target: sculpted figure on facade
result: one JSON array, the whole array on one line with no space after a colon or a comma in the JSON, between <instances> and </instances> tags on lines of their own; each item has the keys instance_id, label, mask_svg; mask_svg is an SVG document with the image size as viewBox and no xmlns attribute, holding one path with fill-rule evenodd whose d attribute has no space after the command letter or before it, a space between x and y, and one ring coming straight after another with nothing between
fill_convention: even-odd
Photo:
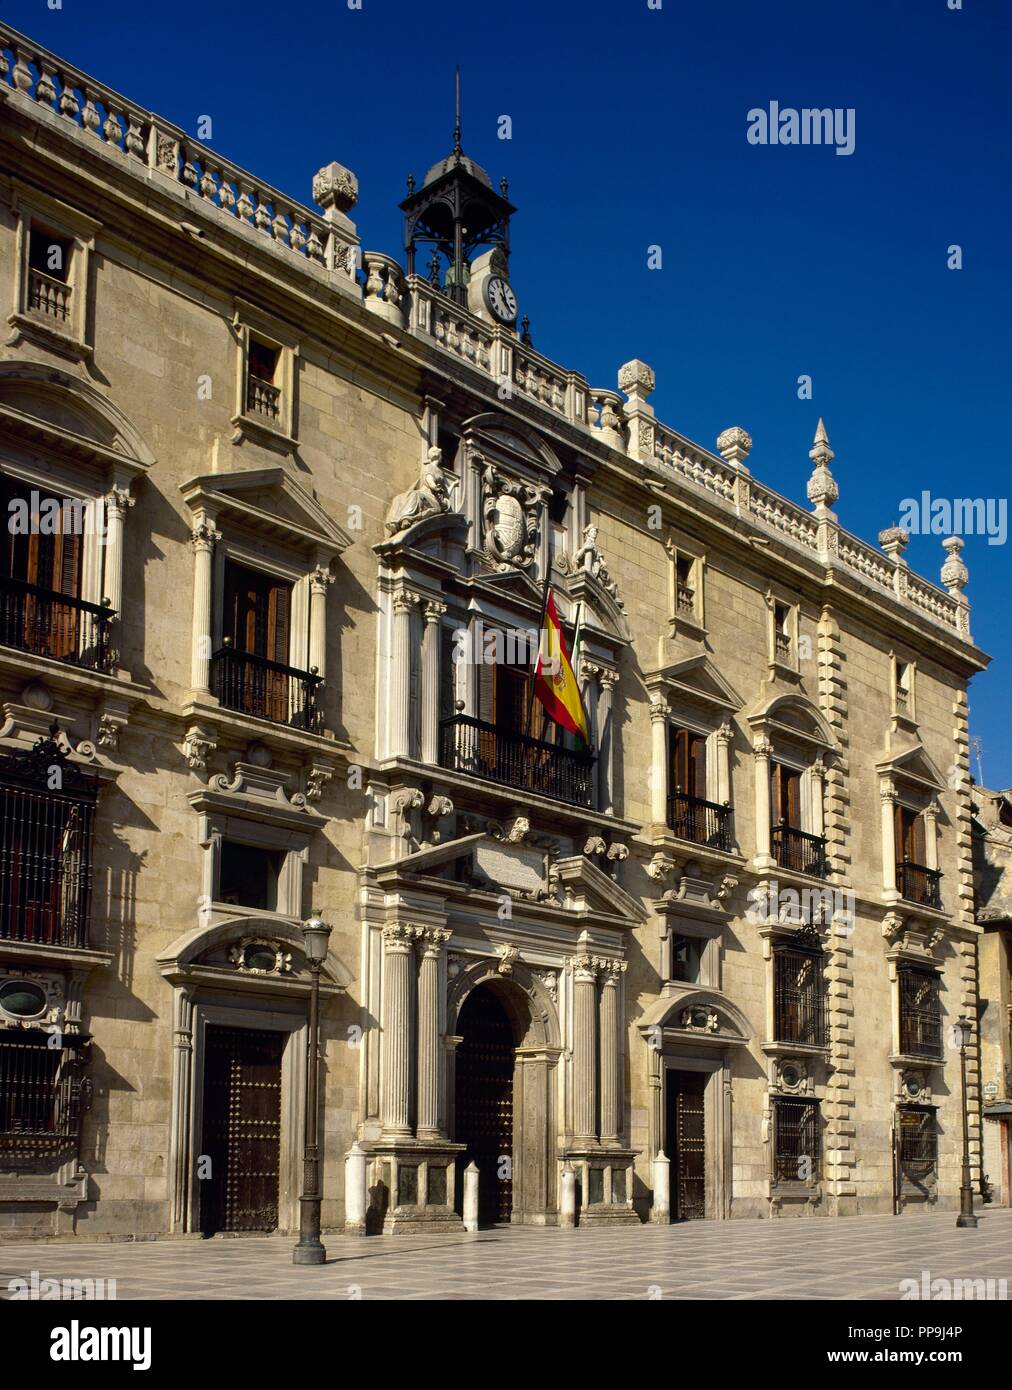
<instances>
[{"instance_id":1,"label":"sculpted figure on facade","mask_svg":"<svg viewBox=\"0 0 1012 1390\"><path fill-rule=\"evenodd\" d=\"M436 446L428 450L426 457L421 466L419 478L407 491L396 496L390 508L385 524L387 532L392 536L398 534L426 516L449 512L451 508L449 482L442 465L442 451Z\"/></svg>"}]
</instances>

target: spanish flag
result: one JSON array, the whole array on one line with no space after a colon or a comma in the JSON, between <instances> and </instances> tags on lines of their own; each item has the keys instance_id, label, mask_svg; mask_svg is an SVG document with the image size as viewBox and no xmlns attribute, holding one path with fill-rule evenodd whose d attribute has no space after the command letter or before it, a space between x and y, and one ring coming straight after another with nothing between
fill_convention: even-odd
<instances>
[{"instance_id":1,"label":"spanish flag","mask_svg":"<svg viewBox=\"0 0 1012 1390\"><path fill-rule=\"evenodd\" d=\"M589 749L590 739L585 713L561 622L558 616L553 595L549 589L546 603L537 664L535 669L534 692L549 716L554 722L580 736Z\"/></svg>"}]
</instances>

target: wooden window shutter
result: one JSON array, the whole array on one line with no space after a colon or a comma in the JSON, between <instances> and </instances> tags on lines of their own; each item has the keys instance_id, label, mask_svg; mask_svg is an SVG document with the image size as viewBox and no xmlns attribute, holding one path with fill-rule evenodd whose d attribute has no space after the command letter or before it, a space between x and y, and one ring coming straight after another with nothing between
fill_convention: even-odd
<instances>
[{"instance_id":1,"label":"wooden window shutter","mask_svg":"<svg viewBox=\"0 0 1012 1390\"><path fill-rule=\"evenodd\" d=\"M680 792L685 794L689 792L688 779L689 771L688 732L680 728L669 728L669 736L671 752L671 782L669 788L670 793Z\"/></svg>"},{"instance_id":2,"label":"wooden window shutter","mask_svg":"<svg viewBox=\"0 0 1012 1390\"><path fill-rule=\"evenodd\" d=\"M796 772L784 769L787 781L787 824L793 827L800 827L800 777Z\"/></svg>"},{"instance_id":3,"label":"wooden window shutter","mask_svg":"<svg viewBox=\"0 0 1012 1390\"><path fill-rule=\"evenodd\" d=\"M290 604L291 593L289 584L279 581L270 582L267 605L267 649L265 655L272 660L287 665L289 660Z\"/></svg>"},{"instance_id":4,"label":"wooden window shutter","mask_svg":"<svg viewBox=\"0 0 1012 1390\"><path fill-rule=\"evenodd\" d=\"M689 794L698 798L705 799L706 795L706 739L702 736L697 734L691 736L689 754Z\"/></svg>"},{"instance_id":5,"label":"wooden window shutter","mask_svg":"<svg viewBox=\"0 0 1012 1390\"><path fill-rule=\"evenodd\" d=\"M479 660L478 668L479 684L479 717L482 721L490 724L495 723L496 713L496 686L494 675L496 669L494 665Z\"/></svg>"},{"instance_id":6,"label":"wooden window shutter","mask_svg":"<svg viewBox=\"0 0 1012 1390\"><path fill-rule=\"evenodd\" d=\"M449 718L456 714L456 665L454 659L456 648L453 629L444 624L439 630L440 690L440 719Z\"/></svg>"}]
</instances>

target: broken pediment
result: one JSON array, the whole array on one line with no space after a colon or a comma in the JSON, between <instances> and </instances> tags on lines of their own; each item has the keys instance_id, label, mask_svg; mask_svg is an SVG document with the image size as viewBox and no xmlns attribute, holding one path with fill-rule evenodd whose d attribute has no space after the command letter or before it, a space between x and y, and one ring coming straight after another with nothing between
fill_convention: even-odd
<instances>
[{"instance_id":1,"label":"broken pediment","mask_svg":"<svg viewBox=\"0 0 1012 1390\"><path fill-rule=\"evenodd\" d=\"M636 1026L648 1044L657 1047L662 1040L692 1041L707 1044L744 1046L754 1031L741 1009L716 987L669 981L664 986L661 994L641 1015Z\"/></svg>"}]
</instances>

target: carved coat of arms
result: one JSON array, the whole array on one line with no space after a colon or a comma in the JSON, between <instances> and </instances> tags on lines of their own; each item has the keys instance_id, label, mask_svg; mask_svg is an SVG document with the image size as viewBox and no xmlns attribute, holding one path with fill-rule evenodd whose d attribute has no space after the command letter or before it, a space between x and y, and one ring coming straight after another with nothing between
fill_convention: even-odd
<instances>
[{"instance_id":1,"label":"carved coat of arms","mask_svg":"<svg viewBox=\"0 0 1012 1390\"><path fill-rule=\"evenodd\" d=\"M540 530L540 516L544 495L544 489L500 475L490 464L484 470L482 510L484 550L496 569L525 568L534 560Z\"/></svg>"}]
</instances>

